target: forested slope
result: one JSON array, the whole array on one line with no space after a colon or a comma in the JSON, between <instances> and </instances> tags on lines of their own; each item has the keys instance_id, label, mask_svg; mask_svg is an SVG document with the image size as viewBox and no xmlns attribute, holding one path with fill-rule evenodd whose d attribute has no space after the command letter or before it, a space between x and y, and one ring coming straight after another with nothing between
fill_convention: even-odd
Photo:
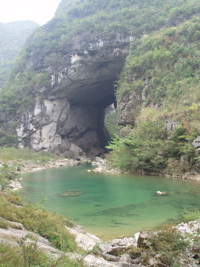
<instances>
[{"instance_id":1,"label":"forested slope","mask_svg":"<svg viewBox=\"0 0 200 267\"><path fill-rule=\"evenodd\" d=\"M119 105L119 121L123 126L121 130L121 135L126 138L116 139L109 148L114 149L113 156L113 161L115 165L125 170L130 170L162 172L169 174L177 173L178 175L191 170L199 172L199 165L200 159L198 151L192 143L200 133L200 124L199 117L200 105L199 101L200 77L200 18L198 13L190 19L181 23L175 27L164 27L150 35L145 34L141 39L133 40L131 48L131 52L127 59L123 72L119 81L116 93Z\"/></svg>"},{"instance_id":2,"label":"forested slope","mask_svg":"<svg viewBox=\"0 0 200 267\"><path fill-rule=\"evenodd\" d=\"M0 23L0 77L0 89L6 80L14 64L14 62L22 47L24 45L27 38L38 26L35 22L27 21L18 21L20 22L16 22L6 23L7 24Z\"/></svg>"},{"instance_id":3,"label":"forested slope","mask_svg":"<svg viewBox=\"0 0 200 267\"><path fill-rule=\"evenodd\" d=\"M1 106L6 110L17 110L21 104L30 100L30 95L22 99L18 92L22 91L25 96L29 93L35 91L33 88L42 85L49 86L50 80L47 69L50 64L58 67L63 64L62 52L65 52L66 47L72 45L78 39L89 42L100 37L106 37L111 40L115 35L124 36L130 36L135 40L140 40L144 34L149 34L166 26L173 27L199 13L199 1L195 0L191 1L185 0L170 0L162 1L158 0L142 1L135 0L115 1L96 0L96 1L87 0L83 1L71 1L63 0L57 10L55 18L42 27L35 31L34 35L28 41L22 52L20 57L16 63L13 74L0 97ZM28 65L32 58L35 63L33 67Z\"/></svg>"},{"instance_id":4,"label":"forested slope","mask_svg":"<svg viewBox=\"0 0 200 267\"><path fill-rule=\"evenodd\" d=\"M178 173L192 170L199 171L199 155L192 143L199 134L199 63L200 23L199 19L200 5L199 0L148 0L132 0L116 1L94 0L75 1L63 0L60 4L54 18L44 26L37 29L28 41L16 63L12 74L0 94L1 122L5 130L5 121L14 134L19 123L19 118L25 118L28 111L33 110L36 99L54 99L50 92L62 90L52 84L52 76L63 85L68 74L67 71L75 70L78 74L81 61L86 54L94 58L103 47L105 53L111 43L114 50L113 40L116 40L117 53L120 54L119 43L123 51L121 39L129 37L130 42L125 45L130 45L129 54L126 60L122 73L115 78L118 113L118 121L121 126L120 135L109 147L112 152L112 163L124 170L135 171L151 171L172 173L176 170ZM106 64L101 62L98 69L105 68ZM73 65L70 60L75 57ZM97 50L92 49L95 43ZM85 67L89 66L90 63L86 62ZM12 121L14 115L16 123ZM67 134L61 135L66 138ZM22 123L27 125L28 121Z\"/></svg>"}]
</instances>

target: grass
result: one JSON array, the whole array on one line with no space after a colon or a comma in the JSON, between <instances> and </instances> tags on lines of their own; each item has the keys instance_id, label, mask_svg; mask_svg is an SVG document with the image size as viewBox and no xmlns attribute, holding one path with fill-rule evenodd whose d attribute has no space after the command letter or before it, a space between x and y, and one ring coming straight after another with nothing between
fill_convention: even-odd
<instances>
[{"instance_id":1,"label":"grass","mask_svg":"<svg viewBox=\"0 0 200 267\"><path fill-rule=\"evenodd\" d=\"M191 210L185 209L184 209L180 215L180 217L183 222L187 222L195 220L198 218L200 218L200 208L195 208L193 209L189 209Z\"/></svg>"},{"instance_id":2,"label":"grass","mask_svg":"<svg viewBox=\"0 0 200 267\"><path fill-rule=\"evenodd\" d=\"M42 165L47 163L51 161L52 160L58 159L58 156L57 156L53 154L42 151L38 152L33 151L27 148L19 149L12 147L1 147L0 150L0 162L2 166L0 168L0 186L4 188L6 187L10 180L14 180L17 176L18 172L21 168L21 166L30 163Z\"/></svg>"},{"instance_id":3,"label":"grass","mask_svg":"<svg viewBox=\"0 0 200 267\"><path fill-rule=\"evenodd\" d=\"M0 193L0 216L6 220L22 223L26 229L35 232L48 239L54 247L64 252L80 252L77 247L73 237L67 232L65 225L70 226L73 224L64 217L50 212L45 211L45 210L29 204L26 204L20 207L16 205L22 204L22 199L15 193L10 192L6 194L3 192ZM15 247L1 243L0 248L0 267L13 267L17 266L24 267L62 267L81 267L83 266L82 262L70 261L64 254L58 258L53 258L41 252L37 247L37 243L34 239L32 244L26 244L26 238L23 238L18 241L19 247ZM0 228L7 228L10 226L9 222L0 219Z\"/></svg>"},{"instance_id":4,"label":"grass","mask_svg":"<svg viewBox=\"0 0 200 267\"><path fill-rule=\"evenodd\" d=\"M0 217L4 218L0 222L0 228L6 229L12 225L7 220L15 222L22 223L25 228L42 236L48 239L54 247L64 252L80 252L77 247L73 237L67 230L65 226L71 226L73 225L68 219L63 216L45 211L39 204L32 205L23 203L22 198L16 193L4 191L0 191ZM57 259L50 257L38 250L36 242L28 245L23 238L19 243L19 247L14 247L7 244L0 244L0 267L13 267L17 266L24 267L30 267L34 266L41 267L79 267L83 266L81 262L73 262L63 255ZM44 164L57 157L49 153L41 152L34 152L27 149L5 148L0 148L0 159L1 163L0 172L0 184L4 189L9 182L17 177L17 169L20 168L20 164L25 164L25 162Z\"/></svg>"},{"instance_id":5,"label":"grass","mask_svg":"<svg viewBox=\"0 0 200 267\"><path fill-rule=\"evenodd\" d=\"M20 208L14 204L20 205L20 198L15 194L9 192L7 196L2 193L0 195L0 216L7 220L18 222L22 223L26 229L37 233L46 238L57 248L63 251L73 251L77 248L74 240L72 236L68 232L65 227L66 225L71 227L72 223L63 216L48 212L45 210L29 204L26 204Z\"/></svg>"},{"instance_id":6,"label":"grass","mask_svg":"<svg viewBox=\"0 0 200 267\"><path fill-rule=\"evenodd\" d=\"M68 219L63 216L48 212L37 205L25 204L21 206L22 200L16 193L10 192L6 193L1 191L0 196L0 217L6 220L22 223L25 228L38 234L48 239L54 247L64 252L80 252L77 247L73 237L67 230L65 226L71 226L73 225ZM41 267L52 267L56 266L61 267L76 267L83 266L81 262L71 262L67 257L63 256L57 259L45 256L45 254L38 250L36 241L28 245L26 244L25 239L21 239L18 243L19 247L12 247L6 244L0 244L0 267L16 267L14 266L30 267L34 266ZM0 219L0 228L9 228L10 223Z\"/></svg>"},{"instance_id":7,"label":"grass","mask_svg":"<svg viewBox=\"0 0 200 267\"><path fill-rule=\"evenodd\" d=\"M148 246L145 251L145 256L142 260L143 265L144 264L148 264L149 260L153 258L156 262L154 266L160 266L177 267L181 266L181 262L180 261L181 257L181 253L184 253L185 249L189 246L189 244L177 230L171 227L165 227L164 229L158 232L151 237L149 239Z\"/></svg>"},{"instance_id":8,"label":"grass","mask_svg":"<svg viewBox=\"0 0 200 267\"><path fill-rule=\"evenodd\" d=\"M58 257L60 258L54 258L50 257L43 253L38 250L36 245L35 243L27 245L26 245L24 240L21 240L21 242L19 242L19 247L16 247L10 246L6 244L1 244L0 249L0 267L14 267L18 266L23 267L79 267L83 266L82 263L78 262L79 263L70 261L67 257L63 256Z\"/></svg>"},{"instance_id":9,"label":"grass","mask_svg":"<svg viewBox=\"0 0 200 267\"><path fill-rule=\"evenodd\" d=\"M28 161L40 163L46 163L55 158L56 158L56 156L50 153L44 152L43 151L37 152L31 150L27 148L19 149L12 147L3 147L1 148L0 149L0 161L4 162L11 161Z\"/></svg>"}]
</instances>

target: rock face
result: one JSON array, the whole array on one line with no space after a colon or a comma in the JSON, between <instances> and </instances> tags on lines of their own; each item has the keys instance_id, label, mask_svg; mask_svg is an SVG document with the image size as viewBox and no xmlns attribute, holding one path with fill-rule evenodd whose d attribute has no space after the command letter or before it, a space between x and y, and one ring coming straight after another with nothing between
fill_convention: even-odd
<instances>
[{"instance_id":1,"label":"rock face","mask_svg":"<svg viewBox=\"0 0 200 267\"><path fill-rule=\"evenodd\" d=\"M149 77L144 77L143 80L142 89L139 93L135 90L130 91L118 98L118 116L119 124L123 126L128 125L133 125L135 124L135 120L137 113L138 108L145 107L149 105L149 95L152 87L151 82L151 78ZM137 78L131 77L130 79L133 85L137 82ZM158 108L155 106L154 104L154 108Z\"/></svg>"},{"instance_id":2,"label":"rock face","mask_svg":"<svg viewBox=\"0 0 200 267\"><path fill-rule=\"evenodd\" d=\"M114 94L114 83L123 66L126 55L127 57L130 37L122 38L117 34L114 39L102 38L96 39L91 42L85 39L76 37L70 45L62 50L60 56L52 52L51 58L58 56L63 59L60 62L59 67L53 64L45 65L44 60L45 55L41 54L37 55L33 52L26 65L27 70L33 69L40 72L47 73L51 79L51 85L37 88L37 95L40 95L26 113L21 114L17 130L17 134L19 138L20 147L27 146L37 150L47 150L65 153L68 157L79 158L84 153L90 153L91 148L97 148L96 154L100 153L98 149L105 144L106 139L103 126L104 124L104 109L109 105L115 101Z\"/></svg>"}]
</instances>

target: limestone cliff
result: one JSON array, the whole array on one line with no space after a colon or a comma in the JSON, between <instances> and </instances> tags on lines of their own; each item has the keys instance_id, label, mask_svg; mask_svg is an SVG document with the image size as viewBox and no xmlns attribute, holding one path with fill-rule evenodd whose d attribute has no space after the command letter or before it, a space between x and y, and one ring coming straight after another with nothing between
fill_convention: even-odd
<instances>
[{"instance_id":1,"label":"limestone cliff","mask_svg":"<svg viewBox=\"0 0 200 267\"><path fill-rule=\"evenodd\" d=\"M152 81L154 81L152 73L140 73L141 65L138 70L134 65L130 72L126 62L125 69L124 64L128 55L140 48L149 35L166 27L174 27L189 19L197 13L198 6L193 3L186 1L190 8L191 12L186 14L182 6L185 0L179 0L175 2L168 0L164 4L157 0L144 1L129 0L116 2L112 0L108 1L102 0L93 1L89 0L81 1L73 1L63 0L59 6L54 19L36 31L28 41L15 68L9 81L0 94L1 112L0 111L1 130L0 135L6 135L7 131L17 134L20 147L27 146L36 150L48 150L65 154L71 157L79 157L84 153L96 155L101 154L101 149L106 143L106 136L104 130L104 111L106 107L115 102L115 85L121 75L117 91L117 102L119 118L119 123L124 126L128 124L134 125L136 116L140 107L148 106L150 101L154 107L159 108L160 103L152 100ZM125 93L120 93L120 83L124 76L126 80L122 86ZM148 50L148 45L144 50Z\"/></svg>"},{"instance_id":2,"label":"limestone cliff","mask_svg":"<svg viewBox=\"0 0 200 267\"><path fill-rule=\"evenodd\" d=\"M102 132L104 115L104 109L110 104L114 102L114 89L113 85L117 75L122 69L125 58L128 53L129 37L123 38L117 36L111 40L104 38L98 39L88 43L81 40L77 40L72 47L65 47L65 51L62 52L62 63L58 68L53 64L46 67L45 65L39 66L34 62L36 58L31 56L25 66L32 66L48 73L51 78L50 86L39 88L37 94L40 94L29 109L20 116L20 122L17 128L17 134L19 138L20 146L28 146L38 150L47 150L63 152L69 150L68 154L73 156L72 153L80 154L84 151L87 152L93 147L99 148L104 142L104 137Z\"/></svg>"}]
</instances>

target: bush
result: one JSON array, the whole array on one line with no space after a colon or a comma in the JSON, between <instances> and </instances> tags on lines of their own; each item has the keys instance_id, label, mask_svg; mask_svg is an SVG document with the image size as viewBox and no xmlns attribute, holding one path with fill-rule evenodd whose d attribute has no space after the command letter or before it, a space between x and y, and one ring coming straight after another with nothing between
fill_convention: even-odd
<instances>
[{"instance_id":1,"label":"bush","mask_svg":"<svg viewBox=\"0 0 200 267\"><path fill-rule=\"evenodd\" d=\"M155 253L155 258L158 262L158 266L169 266L167 267L174 266L180 266L180 253L184 251L189 245L189 244L178 231L173 228L170 227L158 232L157 234L150 238L150 244L151 242L150 250L150 254Z\"/></svg>"},{"instance_id":2,"label":"bush","mask_svg":"<svg viewBox=\"0 0 200 267\"><path fill-rule=\"evenodd\" d=\"M12 135L8 134L0 138L0 147L3 146L9 147L16 146L17 146L18 142L18 137L16 135Z\"/></svg>"}]
</instances>

